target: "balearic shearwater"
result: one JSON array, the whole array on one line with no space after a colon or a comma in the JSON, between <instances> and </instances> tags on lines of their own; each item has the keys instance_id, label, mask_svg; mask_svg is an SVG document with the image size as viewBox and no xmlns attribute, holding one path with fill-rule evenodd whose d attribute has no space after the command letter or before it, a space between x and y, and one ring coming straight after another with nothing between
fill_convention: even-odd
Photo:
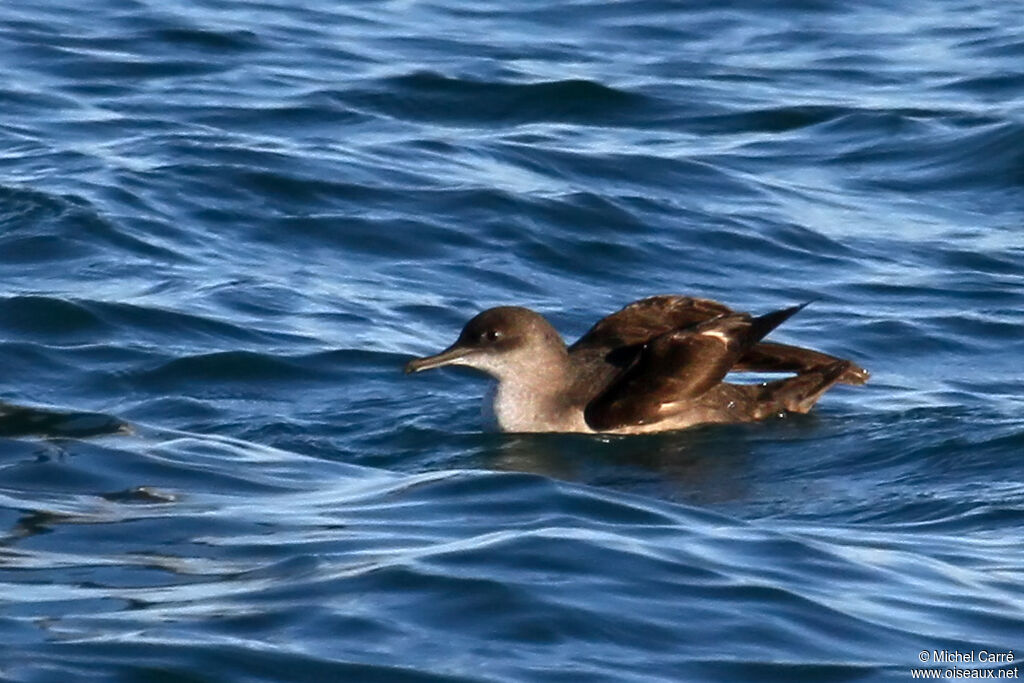
<instances>
[{"instance_id":1,"label":"balearic shearwater","mask_svg":"<svg viewBox=\"0 0 1024 683\"><path fill-rule=\"evenodd\" d=\"M468 366L498 379L493 408L500 430L508 432L572 432L632 434L684 429L698 424L748 422L787 412L806 413L834 383L863 384L870 374L852 362L809 349L760 340L807 304L753 317L712 300L668 295L641 299L602 319L569 348L551 324L542 316L524 307L504 306L485 310L467 322L456 342L438 354L409 361L404 370L411 373L449 365ZM794 372L795 376L761 384L734 384L723 381L729 371Z\"/></svg>"}]
</instances>

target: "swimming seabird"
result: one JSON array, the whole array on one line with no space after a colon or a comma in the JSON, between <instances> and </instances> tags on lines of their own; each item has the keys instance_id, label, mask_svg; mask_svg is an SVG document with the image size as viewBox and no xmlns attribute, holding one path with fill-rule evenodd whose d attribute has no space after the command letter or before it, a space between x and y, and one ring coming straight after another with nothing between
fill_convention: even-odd
<instances>
[{"instance_id":1,"label":"swimming seabird","mask_svg":"<svg viewBox=\"0 0 1024 683\"><path fill-rule=\"evenodd\" d=\"M542 315L521 306L503 306L482 311L466 324L456 342L436 355L411 360L405 367L407 374L450 365L471 367L498 380L492 407L500 429L507 432L571 432L632 434L684 429L698 424L749 422L788 412L806 413L834 383L859 385L867 381L869 373L852 362L806 348L761 341L764 336L808 304L797 305L755 318L713 300L669 295L641 299L602 319L569 348L554 327ZM723 381L730 371L795 372L795 376L761 384L734 384Z\"/></svg>"}]
</instances>

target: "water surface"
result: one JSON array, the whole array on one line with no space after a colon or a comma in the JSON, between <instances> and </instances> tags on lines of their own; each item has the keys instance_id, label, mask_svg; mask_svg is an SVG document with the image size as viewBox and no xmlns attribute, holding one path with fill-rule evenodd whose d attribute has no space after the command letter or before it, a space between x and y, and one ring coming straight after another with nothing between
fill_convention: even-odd
<instances>
[{"instance_id":1,"label":"water surface","mask_svg":"<svg viewBox=\"0 0 1024 683\"><path fill-rule=\"evenodd\" d=\"M0 14L0 401L54 412L0 409L0 681L349 681L908 680L921 650L1024 651L1024 418L1024 116L1024 10L1015 3L847 4L826 0L698 6L660 2L377 3L104 0L6 3ZM832 390L812 415L638 438L498 435L484 430L479 403L487 384L455 370L404 378L405 361L449 344L467 317L488 306L518 302L543 312L571 339L626 302L660 292L708 296L756 313L815 299L774 337L854 359L874 373L869 386Z\"/></svg>"}]
</instances>

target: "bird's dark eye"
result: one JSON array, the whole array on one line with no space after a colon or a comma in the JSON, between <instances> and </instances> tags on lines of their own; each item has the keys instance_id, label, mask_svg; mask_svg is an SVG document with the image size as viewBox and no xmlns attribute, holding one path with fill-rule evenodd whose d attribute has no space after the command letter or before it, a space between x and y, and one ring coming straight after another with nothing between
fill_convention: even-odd
<instances>
[{"instance_id":1,"label":"bird's dark eye","mask_svg":"<svg viewBox=\"0 0 1024 683\"><path fill-rule=\"evenodd\" d=\"M497 330L492 329L487 331L486 335L486 339L491 342L495 341L501 337L502 333Z\"/></svg>"}]
</instances>

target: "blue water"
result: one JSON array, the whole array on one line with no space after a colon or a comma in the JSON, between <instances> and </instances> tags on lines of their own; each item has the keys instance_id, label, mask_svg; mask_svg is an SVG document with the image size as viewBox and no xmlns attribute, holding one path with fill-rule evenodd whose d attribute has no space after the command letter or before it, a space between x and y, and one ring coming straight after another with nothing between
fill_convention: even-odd
<instances>
[{"instance_id":1,"label":"blue water","mask_svg":"<svg viewBox=\"0 0 1024 683\"><path fill-rule=\"evenodd\" d=\"M334 2L261 0L16 0L0 5L0 369L0 530L0 681L807 681L908 680L922 649L1024 653L1024 8L1016 2L726 2ZM487 383L455 370L403 377L403 363L451 343L465 319L488 306L516 302L544 312L570 339L630 300L659 292L708 296L753 313L815 300L773 337L851 358L874 373L868 386L834 388L811 415L647 437L509 436L486 431L479 407Z\"/></svg>"}]
</instances>

